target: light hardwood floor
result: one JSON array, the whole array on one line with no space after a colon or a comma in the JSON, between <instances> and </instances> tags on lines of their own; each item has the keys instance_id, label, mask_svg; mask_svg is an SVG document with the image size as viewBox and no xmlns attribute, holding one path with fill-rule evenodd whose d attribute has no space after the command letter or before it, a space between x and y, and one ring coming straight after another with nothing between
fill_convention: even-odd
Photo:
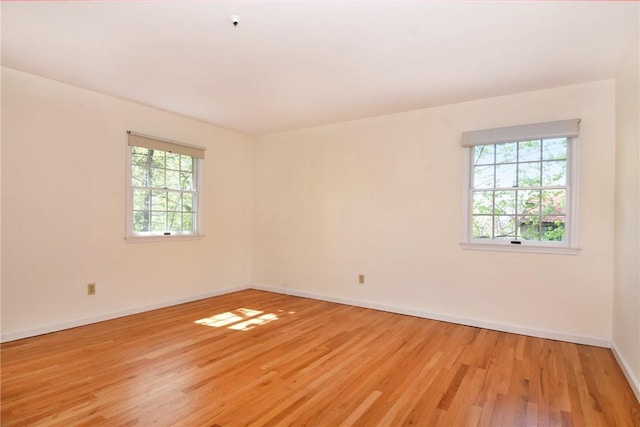
<instances>
[{"instance_id":1,"label":"light hardwood floor","mask_svg":"<svg viewBox=\"0 0 640 427\"><path fill-rule=\"evenodd\" d=\"M386 426L640 426L640 407L609 349L558 342L254 290L248 290L1 345L2 426L76 426L243 426L247 425Z\"/></svg>"}]
</instances>

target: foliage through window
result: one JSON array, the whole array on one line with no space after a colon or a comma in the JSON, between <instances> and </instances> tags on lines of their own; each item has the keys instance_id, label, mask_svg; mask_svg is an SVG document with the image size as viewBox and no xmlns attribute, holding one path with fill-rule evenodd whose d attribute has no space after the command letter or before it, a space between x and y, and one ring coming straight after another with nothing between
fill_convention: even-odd
<instances>
[{"instance_id":1,"label":"foliage through window","mask_svg":"<svg viewBox=\"0 0 640 427\"><path fill-rule=\"evenodd\" d=\"M565 242L567 234L568 205L570 201L568 167L570 140L566 138L547 139L471 146L472 155L471 210L471 239L504 240L515 243L520 241L543 242Z\"/></svg>"}]
</instances>

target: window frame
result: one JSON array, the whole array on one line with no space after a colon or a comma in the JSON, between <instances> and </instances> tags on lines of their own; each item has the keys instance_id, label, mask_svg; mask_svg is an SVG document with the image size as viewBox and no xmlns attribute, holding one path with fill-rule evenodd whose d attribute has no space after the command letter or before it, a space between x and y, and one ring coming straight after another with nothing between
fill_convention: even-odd
<instances>
[{"instance_id":1,"label":"window frame","mask_svg":"<svg viewBox=\"0 0 640 427\"><path fill-rule=\"evenodd\" d=\"M578 136L558 136L555 138L567 138L567 174L566 178L567 200L565 223L565 238L562 242L544 241L539 241L520 239L518 244L513 244L509 239L474 239L472 234L473 208L473 148L478 145L463 147L463 224L461 248L468 250L542 253L551 254L574 255L578 254L580 250L578 243L578 222L579 166L579 149ZM514 138L516 139L496 141L495 144L520 142L530 139ZM554 139L554 137L539 137L530 140L543 140Z\"/></svg>"},{"instance_id":2,"label":"window frame","mask_svg":"<svg viewBox=\"0 0 640 427\"><path fill-rule=\"evenodd\" d=\"M195 231L191 232L175 231L151 232L136 232L133 228L133 215L134 205L133 200L134 188L132 180L132 155L133 147L142 147L130 142L127 137L126 148L126 208L125 217L126 221L125 230L125 241L133 243L186 240L198 239L204 237L204 226L203 222L204 214L204 159L193 156L195 171L193 177L195 182L194 197L194 205L195 210L194 221ZM203 148L149 136L128 131L127 135L133 135L148 139L156 140L164 144L171 144L192 149L204 150ZM166 149L162 150L155 149L166 153L171 151Z\"/></svg>"}]
</instances>

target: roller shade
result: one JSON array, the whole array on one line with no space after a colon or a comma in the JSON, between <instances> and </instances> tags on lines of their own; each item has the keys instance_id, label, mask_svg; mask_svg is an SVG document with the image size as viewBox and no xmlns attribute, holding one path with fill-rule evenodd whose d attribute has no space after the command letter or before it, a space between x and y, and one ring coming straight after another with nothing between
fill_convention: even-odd
<instances>
[{"instance_id":1,"label":"roller shade","mask_svg":"<svg viewBox=\"0 0 640 427\"><path fill-rule=\"evenodd\" d=\"M203 148L184 144L166 140L135 133L131 131L128 131L128 145L169 152L193 157L197 158L204 159L204 155L205 149Z\"/></svg>"},{"instance_id":2,"label":"roller shade","mask_svg":"<svg viewBox=\"0 0 640 427\"><path fill-rule=\"evenodd\" d=\"M543 139L569 137L576 137L579 133L579 129L580 119L565 120L524 125L464 132L461 138L462 146L467 147L500 143L524 141Z\"/></svg>"}]
</instances>

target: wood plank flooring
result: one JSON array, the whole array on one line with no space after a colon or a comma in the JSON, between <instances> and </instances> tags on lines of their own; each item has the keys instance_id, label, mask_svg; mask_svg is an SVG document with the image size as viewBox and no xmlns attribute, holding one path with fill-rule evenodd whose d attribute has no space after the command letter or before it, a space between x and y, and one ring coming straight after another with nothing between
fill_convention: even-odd
<instances>
[{"instance_id":1,"label":"wood plank flooring","mask_svg":"<svg viewBox=\"0 0 640 427\"><path fill-rule=\"evenodd\" d=\"M1 348L1 426L247 426L405 426L640 426L640 407L609 349L558 342L254 290L249 290L5 344Z\"/></svg>"}]
</instances>

